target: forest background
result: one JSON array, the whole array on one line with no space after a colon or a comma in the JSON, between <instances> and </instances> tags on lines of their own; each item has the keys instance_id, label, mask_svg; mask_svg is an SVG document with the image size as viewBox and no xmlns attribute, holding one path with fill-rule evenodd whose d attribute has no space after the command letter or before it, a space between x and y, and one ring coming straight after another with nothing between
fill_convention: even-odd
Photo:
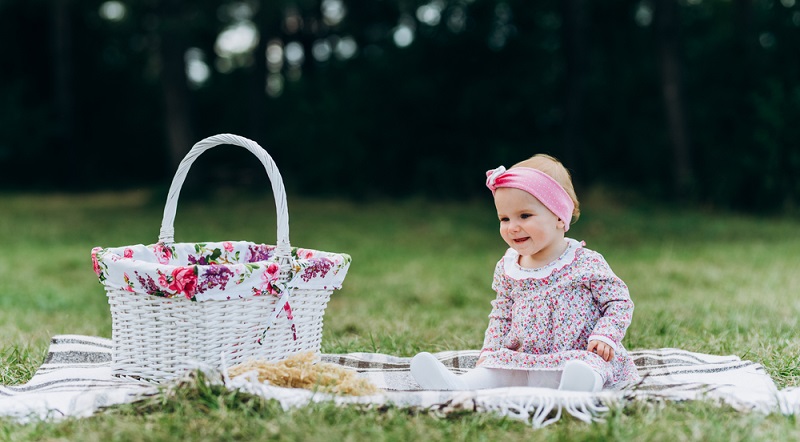
<instances>
[{"instance_id":1,"label":"forest background","mask_svg":"<svg viewBox=\"0 0 800 442\"><path fill-rule=\"evenodd\" d=\"M544 0L256 0L234 1L142 0L136 1L0 0L0 39L3 43L0 79L0 189L37 191L115 189L168 184L177 164L195 141L217 133L233 133L255 139L276 159L290 192L319 196L334 195L354 198L424 196L440 199L463 199L482 192L483 172L500 164L508 166L539 151L561 158L574 174L578 187L601 186L631 190L648 198L759 212L794 211L800 202L800 6L793 0ZM227 153L211 155L203 180L213 186L249 184L264 177L247 153Z\"/></svg>"},{"instance_id":2,"label":"forest background","mask_svg":"<svg viewBox=\"0 0 800 442\"><path fill-rule=\"evenodd\" d=\"M625 343L631 349L671 347L712 354L731 354L762 364L779 388L800 386L799 302L786 295L800 292L800 275L796 270L800 198L800 4L795 0L128 0L0 0L0 280L0 385L23 385L39 367L53 335L67 333L111 337L110 310L89 264L89 248L155 241L166 189L181 158L197 140L225 131L256 139L275 158L289 192L293 245L352 254L354 260L343 291L332 297L326 313L323 353L366 351L408 356L423 351L480 348L491 295L491 271L504 249L484 181L485 170L545 151L563 160L573 173L585 210L574 236L602 251L636 299L636 316ZM523 440L799 440L800 420L778 414L741 413L709 403L688 402L666 407L631 406L590 425L567 418L543 431L480 414L445 420L400 409L370 411L321 405L291 413L221 396L185 397L147 409L136 406L86 419L20 425L0 421L0 439L106 440L109 434L133 440L256 438L334 440L369 435L370 440L465 440L473 438ZM182 193L177 226L182 238L271 240L274 217L269 186L259 163L244 149L213 149L199 158ZM182 202L187 192L209 192L213 198Z\"/></svg>"}]
</instances>

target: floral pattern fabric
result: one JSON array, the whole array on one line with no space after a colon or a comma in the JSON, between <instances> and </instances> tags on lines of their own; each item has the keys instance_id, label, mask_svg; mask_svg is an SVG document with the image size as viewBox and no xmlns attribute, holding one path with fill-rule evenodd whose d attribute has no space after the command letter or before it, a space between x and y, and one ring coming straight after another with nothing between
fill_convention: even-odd
<instances>
[{"instance_id":1,"label":"floral pattern fabric","mask_svg":"<svg viewBox=\"0 0 800 442\"><path fill-rule=\"evenodd\" d=\"M481 365L488 368L559 370L570 360L583 360L603 377L606 386L639 381L633 361L622 344L625 333L631 322L634 306L625 283L615 275L601 254L583 247L583 243L567 238L568 248L561 257L547 266L536 269L527 269L519 266L519 254L510 248L496 266L492 287L497 293L489 316L490 320L485 336L482 354L486 359ZM614 358L609 362L586 350L589 340L597 339L611 345L615 351Z\"/></svg>"},{"instance_id":2,"label":"floral pattern fabric","mask_svg":"<svg viewBox=\"0 0 800 442\"><path fill-rule=\"evenodd\" d=\"M232 242L188 243L140 245L115 248L96 248L92 250L93 268L101 283L110 288L143 294L171 298L180 296L194 301L219 300L267 295L279 296L285 287L299 287L309 289L340 289L351 261L350 255L297 248L293 248L291 254L291 281L281 281L278 259L275 255L276 246L237 241Z\"/></svg>"}]
</instances>

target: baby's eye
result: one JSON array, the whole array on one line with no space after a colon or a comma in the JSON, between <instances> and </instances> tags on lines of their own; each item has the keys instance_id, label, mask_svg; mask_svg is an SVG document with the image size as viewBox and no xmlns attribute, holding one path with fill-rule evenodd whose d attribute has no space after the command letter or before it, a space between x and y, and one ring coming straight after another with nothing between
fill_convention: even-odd
<instances>
[{"instance_id":1,"label":"baby's eye","mask_svg":"<svg viewBox=\"0 0 800 442\"><path fill-rule=\"evenodd\" d=\"M508 222L509 218L507 217L502 217L498 219L500 220L498 221L503 222Z\"/></svg>"},{"instance_id":2,"label":"baby's eye","mask_svg":"<svg viewBox=\"0 0 800 442\"><path fill-rule=\"evenodd\" d=\"M534 215L526 213L525 214L524 212L521 216L522 219L526 219Z\"/></svg>"}]
</instances>

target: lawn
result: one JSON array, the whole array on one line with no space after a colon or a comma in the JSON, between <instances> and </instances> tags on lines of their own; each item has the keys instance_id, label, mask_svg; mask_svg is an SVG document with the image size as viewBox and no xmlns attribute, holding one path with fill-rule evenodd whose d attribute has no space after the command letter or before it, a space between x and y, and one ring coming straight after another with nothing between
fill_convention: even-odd
<instances>
[{"instance_id":1,"label":"lawn","mask_svg":"<svg viewBox=\"0 0 800 442\"><path fill-rule=\"evenodd\" d=\"M672 347L713 354L733 354L763 364L780 388L800 385L800 342L795 335L800 314L799 222L789 217L760 217L653 205L632 199L621 199L599 190L584 196L582 218L568 233L603 254L617 274L629 285L636 309L625 343L629 349ZM353 262L342 290L334 293L325 315L323 353L363 351L409 356L417 352L480 348L493 294L490 288L493 266L506 248L499 236L491 202L488 198L465 203L418 200L357 202L289 197L291 241L296 246L351 254ZM745 414L707 403L636 404L610 413L604 422L585 424L569 418L537 431L517 421L470 413L445 419L399 409L366 410L318 405L285 413L274 403L218 391L192 391L163 403L121 406L93 418L19 425L0 418L0 440L374 440L800 440L800 425L795 418L778 415ZM159 191L142 191L75 195L0 194L0 384L24 384L40 364L53 334L111 335L111 322L104 292L91 269L90 248L156 242L165 198ZM175 226L178 242L241 240L275 243L275 213L271 195L242 195L221 189L202 198L180 201Z\"/></svg>"}]
</instances>

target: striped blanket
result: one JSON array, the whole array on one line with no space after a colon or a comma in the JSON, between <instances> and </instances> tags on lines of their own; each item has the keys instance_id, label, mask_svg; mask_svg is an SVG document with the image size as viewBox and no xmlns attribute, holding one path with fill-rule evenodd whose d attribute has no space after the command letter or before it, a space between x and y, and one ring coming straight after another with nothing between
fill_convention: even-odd
<instances>
[{"instance_id":1,"label":"striped blanket","mask_svg":"<svg viewBox=\"0 0 800 442\"><path fill-rule=\"evenodd\" d=\"M719 356L695 353L677 349L662 349L630 351L643 378L642 383L617 390L606 390L596 393L568 392L539 388L506 388L472 391L421 391L409 372L410 358L372 353L328 354L322 356L323 361L351 368L380 388L381 394L360 397L334 396L307 390L274 387L260 383L246 374L232 379L224 373L215 373L216 379L229 388L238 389L279 401L284 408L303 406L313 402L330 401L340 404L369 404L424 409L436 414L467 410L488 412L523 420L538 428L556 421L565 413L585 421L600 418L611 407L635 400L675 401L709 399L741 410L768 413L800 414L800 387L779 391L761 365L732 356ZM103 338L61 334L53 338L47 357L30 381L24 385L0 386L0 415L24 422L33 419L89 416L108 406L132 402L157 393L159 388L150 384L110 376L111 341ZM469 350L437 353L437 357L455 372L462 372L474 367L479 351Z\"/></svg>"}]
</instances>

